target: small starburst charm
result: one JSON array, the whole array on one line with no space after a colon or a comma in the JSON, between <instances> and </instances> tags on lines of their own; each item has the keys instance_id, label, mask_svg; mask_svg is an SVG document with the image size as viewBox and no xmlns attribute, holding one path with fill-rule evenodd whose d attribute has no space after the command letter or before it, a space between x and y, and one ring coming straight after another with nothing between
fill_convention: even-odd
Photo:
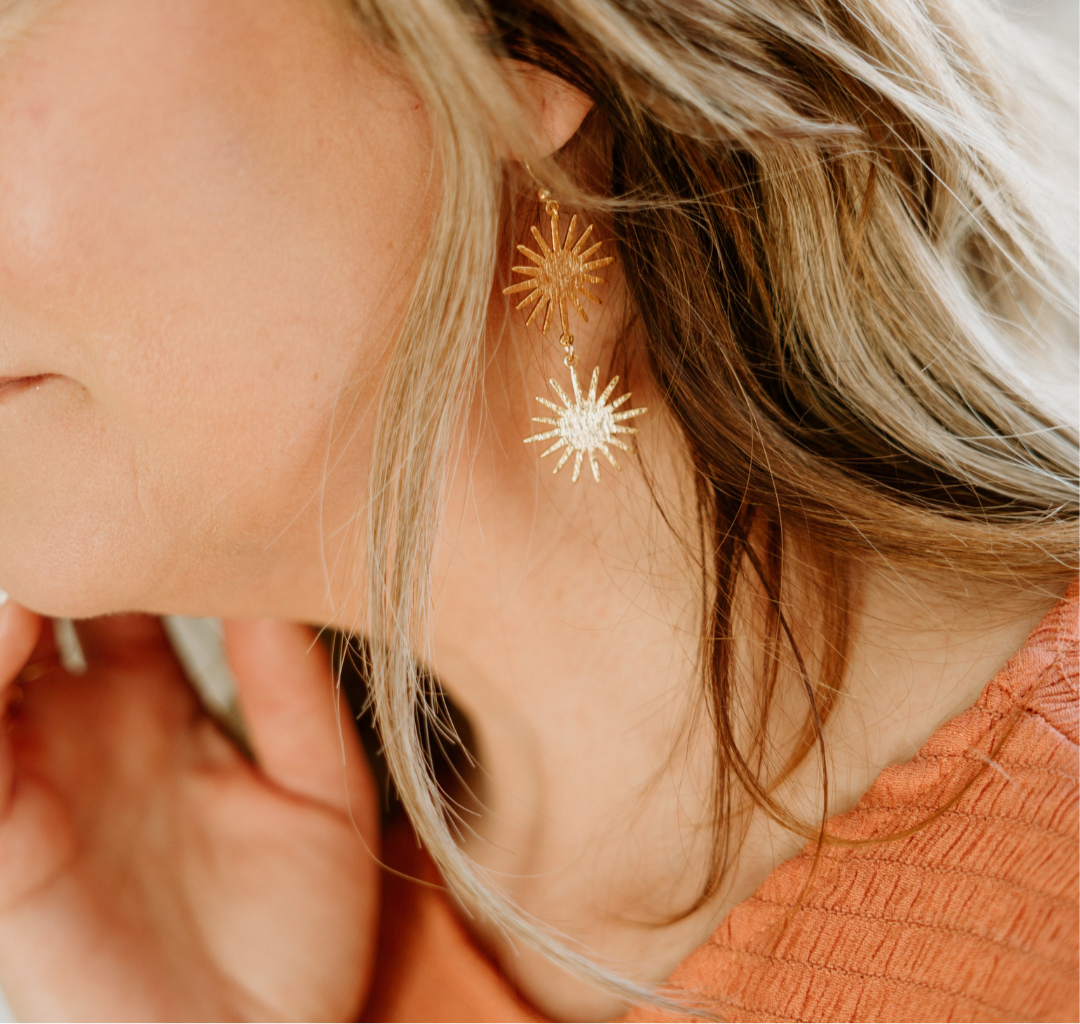
<instances>
[{"instance_id":1,"label":"small starburst charm","mask_svg":"<svg viewBox=\"0 0 1080 1024\"><path fill-rule=\"evenodd\" d=\"M608 405L607 401L619 380L618 375L612 379L601 395L597 397L599 367L593 369L588 397L583 397L575 367L571 364L570 369L574 398L573 404L555 379L548 382L566 408L561 408L549 400L538 396L536 400L556 413L558 417L533 417L534 422L551 425L553 429L527 437L524 443L534 443L559 438L541 454L542 458L563 448L563 453L552 473L557 473L574 454L572 482L577 483L584 457L588 455L594 481L600 482L599 466L594 452L599 448L616 470L621 471L621 467L609 449L609 444L633 454L633 449L615 435L622 434L637 434L637 428L623 425L623 421L630 420L648 412L645 407L616 412L630 397L631 393L627 392Z\"/></svg>"},{"instance_id":2,"label":"small starburst charm","mask_svg":"<svg viewBox=\"0 0 1080 1024\"><path fill-rule=\"evenodd\" d=\"M588 316L578 296L580 294L597 303L601 301L586 285L602 284L605 280L591 272L614 262L614 257L604 257L590 261L588 257L599 250L604 243L596 242L588 248L584 247L594 228L589 225L577 241L572 243L577 223L577 214L572 216L565 239L560 239L558 203L550 200L547 205L551 229L551 243L550 247L535 225L530 230L542 252L538 253L521 244L516 247L535 266L519 265L510 269L531 279L503 288L504 294L528 292L515 308L520 309L535 301L535 305L526 322L527 327L546 309L541 332L546 335L554 309L558 308L562 333L567 334L569 330L567 302L572 303L584 321L588 323Z\"/></svg>"}]
</instances>

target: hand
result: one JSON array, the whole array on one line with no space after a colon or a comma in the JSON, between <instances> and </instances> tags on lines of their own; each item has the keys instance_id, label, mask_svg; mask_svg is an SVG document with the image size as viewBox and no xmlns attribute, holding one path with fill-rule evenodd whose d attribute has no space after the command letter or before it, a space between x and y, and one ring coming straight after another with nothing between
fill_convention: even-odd
<instances>
[{"instance_id":1,"label":"hand","mask_svg":"<svg viewBox=\"0 0 1080 1024\"><path fill-rule=\"evenodd\" d=\"M258 766L248 763L200 708L155 618L122 615L79 624L89 667L86 676L69 676L56 661L52 630L11 601L0 609L0 701L9 707L9 728L0 730L0 983L19 1019L88 1020L355 1020L369 987L377 916L377 797L345 703L336 706L327 658L307 628L266 620L226 624L226 643Z\"/></svg>"}]
</instances>

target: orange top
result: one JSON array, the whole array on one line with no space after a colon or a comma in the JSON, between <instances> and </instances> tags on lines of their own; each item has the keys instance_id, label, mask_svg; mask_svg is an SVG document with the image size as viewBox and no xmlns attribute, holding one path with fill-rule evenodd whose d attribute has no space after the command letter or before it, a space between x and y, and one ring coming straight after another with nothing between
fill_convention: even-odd
<instances>
[{"instance_id":1,"label":"orange top","mask_svg":"<svg viewBox=\"0 0 1080 1024\"><path fill-rule=\"evenodd\" d=\"M1077 1021L1080 950L1080 773L1078 769L1078 584L1073 585L971 707L935 732L912 762L884 770L853 811L829 820L830 837L855 842L895 835L937 816L908 836L879 843L824 846L811 873L814 844L775 869L752 897L731 910L710 940L685 959L669 979L668 991L681 993L726 1021ZM385 1021L540 1021L475 945L441 892L386 876L376 987L363 1019ZM406 833L388 836L386 857L401 869L437 882L433 869ZM634 1008L627 1021L670 1020L650 1007Z\"/></svg>"}]
</instances>

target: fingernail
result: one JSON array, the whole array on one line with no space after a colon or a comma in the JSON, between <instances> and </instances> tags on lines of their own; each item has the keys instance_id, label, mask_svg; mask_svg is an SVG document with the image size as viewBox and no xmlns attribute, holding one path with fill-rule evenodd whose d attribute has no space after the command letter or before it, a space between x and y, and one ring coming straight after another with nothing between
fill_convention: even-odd
<instances>
[{"instance_id":1,"label":"fingernail","mask_svg":"<svg viewBox=\"0 0 1080 1024\"><path fill-rule=\"evenodd\" d=\"M8 594L0 588L0 606L3 606L8 600Z\"/></svg>"}]
</instances>

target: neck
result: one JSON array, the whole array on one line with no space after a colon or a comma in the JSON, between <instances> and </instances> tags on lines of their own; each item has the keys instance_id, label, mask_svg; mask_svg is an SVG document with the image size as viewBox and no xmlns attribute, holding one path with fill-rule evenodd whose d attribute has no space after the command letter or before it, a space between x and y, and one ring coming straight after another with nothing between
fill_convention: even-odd
<instances>
[{"instance_id":1,"label":"neck","mask_svg":"<svg viewBox=\"0 0 1080 1024\"><path fill-rule=\"evenodd\" d=\"M523 909L558 926L646 981L657 982L709 935L731 904L747 897L776 864L797 852L804 840L754 812L721 894L693 914L678 918L699 896L709 858L713 737L701 714L700 571L684 536L694 536L693 488L676 430L659 413L643 423L640 447L654 481L651 489L637 460L625 460L622 474L604 473L601 485L554 476L520 440L530 432L526 402L558 365L537 363L516 376L496 356L489 370L482 419L478 408L469 471L453 488L438 558L433 668L453 700L470 720L482 769L478 791L484 809L466 843L470 855L499 876ZM845 692L827 726L832 814L850 809L885 765L909 758L941 723L967 707L1053 602L1054 596L1023 600L989 591L948 598L930 583L899 579L884 570L866 569L859 579ZM619 1012L610 998L570 981L528 951L511 951L479 925L480 935L529 997L545 1012L567 1019L603 1019ZM817 761L811 755L777 795L796 817L812 824L822 815ZM660 410L659 398L634 379L635 401Z\"/></svg>"},{"instance_id":2,"label":"neck","mask_svg":"<svg viewBox=\"0 0 1080 1024\"><path fill-rule=\"evenodd\" d=\"M499 874L518 905L615 960L642 981L660 981L710 932L732 903L747 897L777 863L796 852L804 841L755 812L747 815L744 840L717 897L687 916L700 893L710 852L714 737L701 713L702 673L699 661L702 581L693 543L697 526L693 478L679 434L642 372L623 374L634 404L650 407L637 439L642 458L624 457L620 474L602 464L599 486L586 470L576 485L521 441L535 431L536 395L548 396L547 379L566 380L560 346L514 324L496 331L483 385L464 437L460 472L454 477L436 557L433 671L470 721L481 766L478 792L483 809L465 846L478 863ZM969 705L1048 607L1053 597L1024 602L987 592L946 599L928 582L905 581L869 568L860 578L844 695L827 725L832 814L851 807L885 765L909 757L944 720ZM529 951L512 951L479 923L478 933L531 1000L558 1019L604 1019L620 1010L608 997L570 981ZM575 334L581 368L610 373L619 317L618 303ZM822 814L816 762L811 756L777 795L796 817L814 823ZM344 608L334 624L354 629L354 612ZM299 616L322 622L327 614L311 609Z\"/></svg>"}]
</instances>

